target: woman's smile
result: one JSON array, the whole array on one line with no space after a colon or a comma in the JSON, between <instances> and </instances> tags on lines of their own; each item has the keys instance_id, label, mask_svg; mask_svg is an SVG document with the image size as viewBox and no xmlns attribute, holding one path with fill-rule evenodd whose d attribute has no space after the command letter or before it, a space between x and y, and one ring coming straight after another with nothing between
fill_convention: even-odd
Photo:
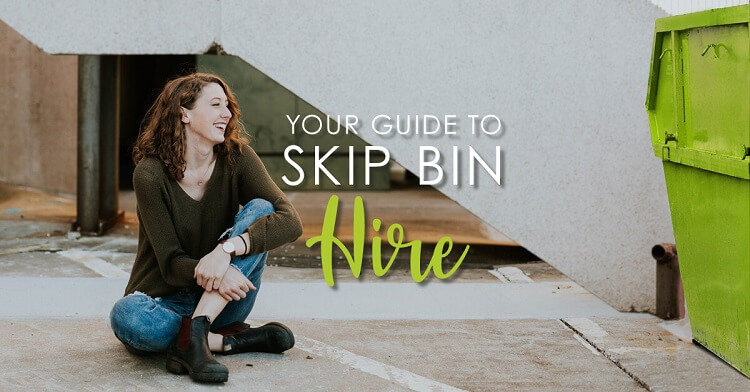
<instances>
[{"instance_id":1,"label":"woman's smile","mask_svg":"<svg viewBox=\"0 0 750 392\"><path fill-rule=\"evenodd\" d=\"M190 140L204 140L212 145L224 143L228 124L233 115L228 106L228 100L226 95L221 86L215 83L208 83L202 89L192 108L183 108L184 112L186 128L192 135ZM197 139L192 137L197 135Z\"/></svg>"}]
</instances>

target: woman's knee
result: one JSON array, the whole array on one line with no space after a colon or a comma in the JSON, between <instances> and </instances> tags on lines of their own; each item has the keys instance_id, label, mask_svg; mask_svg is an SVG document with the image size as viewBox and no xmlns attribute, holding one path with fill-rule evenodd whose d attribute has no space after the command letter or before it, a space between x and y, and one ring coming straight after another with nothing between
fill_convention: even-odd
<instances>
[{"instance_id":1,"label":"woman's knee","mask_svg":"<svg viewBox=\"0 0 750 392\"><path fill-rule=\"evenodd\" d=\"M121 331L132 329L132 316L142 305L144 294L138 293L134 293L119 299L114 305L109 316L112 329L116 334Z\"/></svg>"},{"instance_id":2,"label":"woman's knee","mask_svg":"<svg viewBox=\"0 0 750 392\"><path fill-rule=\"evenodd\" d=\"M255 198L248 202L245 207L249 208L255 211L260 215L265 215L273 213L275 209L272 203L267 200L260 198Z\"/></svg>"},{"instance_id":3,"label":"woman's knee","mask_svg":"<svg viewBox=\"0 0 750 392\"><path fill-rule=\"evenodd\" d=\"M240 211L236 216L235 221L250 220L254 221L263 216L273 213L275 209L272 203L264 199L256 198L246 203Z\"/></svg>"},{"instance_id":4,"label":"woman's knee","mask_svg":"<svg viewBox=\"0 0 750 392\"><path fill-rule=\"evenodd\" d=\"M275 211L274 205L265 199L257 198L246 203L240 211L236 214L233 226L230 233L230 238L241 234L258 219Z\"/></svg>"},{"instance_id":5,"label":"woman's knee","mask_svg":"<svg viewBox=\"0 0 750 392\"><path fill-rule=\"evenodd\" d=\"M110 312L110 319L111 327L116 337L129 348L144 352L165 352L171 341L171 337L175 336L179 328L179 321L175 324L169 314L157 310L152 298L142 293L135 293L124 297L117 301Z\"/></svg>"}]
</instances>

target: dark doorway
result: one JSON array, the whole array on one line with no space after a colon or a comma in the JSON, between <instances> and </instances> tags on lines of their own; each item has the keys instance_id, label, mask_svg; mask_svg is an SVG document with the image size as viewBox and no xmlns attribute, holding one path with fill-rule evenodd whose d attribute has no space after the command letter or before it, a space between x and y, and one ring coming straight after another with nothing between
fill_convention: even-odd
<instances>
[{"instance_id":1,"label":"dark doorway","mask_svg":"<svg viewBox=\"0 0 750 392\"><path fill-rule=\"evenodd\" d=\"M179 76L195 72L197 57L193 55L122 55L120 62L120 94L119 101L120 109L119 178L120 190L131 190L134 167L132 160L132 149L139 133L141 122L145 114L167 81Z\"/></svg>"}]
</instances>

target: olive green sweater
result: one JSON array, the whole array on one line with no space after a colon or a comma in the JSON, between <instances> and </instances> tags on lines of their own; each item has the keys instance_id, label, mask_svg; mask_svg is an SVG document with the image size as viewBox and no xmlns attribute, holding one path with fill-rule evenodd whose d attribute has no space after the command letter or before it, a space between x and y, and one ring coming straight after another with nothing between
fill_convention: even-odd
<instances>
[{"instance_id":1,"label":"olive green sweater","mask_svg":"<svg viewBox=\"0 0 750 392\"><path fill-rule=\"evenodd\" d=\"M248 228L250 254L264 252L296 239L302 234L302 226L298 213L270 177L256 153L247 146L241 155L236 156L234 166L230 169L224 157L218 157L213 171L206 185L205 193L200 201L193 200L169 174L165 165L155 157L144 158L136 166L133 177L133 183L137 201L137 214L140 225L137 254L125 294L139 291L154 297L169 295L184 287L198 287L194 277L194 270L199 260L215 248L219 237L225 230L233 225L234 218L241 205L255 198L262 198L272 203L276 211L259 219Z\"/></svg>"}]
</instances>

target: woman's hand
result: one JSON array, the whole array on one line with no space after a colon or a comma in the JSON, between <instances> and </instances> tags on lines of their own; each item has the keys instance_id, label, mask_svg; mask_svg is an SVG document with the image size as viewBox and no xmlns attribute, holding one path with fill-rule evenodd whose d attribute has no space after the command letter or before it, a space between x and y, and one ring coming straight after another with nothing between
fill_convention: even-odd
<instances>
[{"instance_id":1,"label":"woman's hand","mask_svg":"<svg viewBox=\"0 0 750 392\"><path fill-rule=\"evenodd\" d=\"M194 277L196 278L197 283L207 291L211 291L219 288L222 279L226 273L231 260L231 256L222 250L218 245L215 249L202 258L200 260L195 269Z\"/></svg>"},{"instance_id":2,"label":"woman's hand","mask_svg":"<svg viewBox=\"0 0 750 392\"><path fill-rule=\"evenodd\" d=\"M231 267L227 269L226 273L220 283L218 290L224 299L230 301L234 300L237 301L246 297L246 293L250 290L256 290L256 287L249 281L245 275L236 268Z\"/></svg>"}]
</instances>

